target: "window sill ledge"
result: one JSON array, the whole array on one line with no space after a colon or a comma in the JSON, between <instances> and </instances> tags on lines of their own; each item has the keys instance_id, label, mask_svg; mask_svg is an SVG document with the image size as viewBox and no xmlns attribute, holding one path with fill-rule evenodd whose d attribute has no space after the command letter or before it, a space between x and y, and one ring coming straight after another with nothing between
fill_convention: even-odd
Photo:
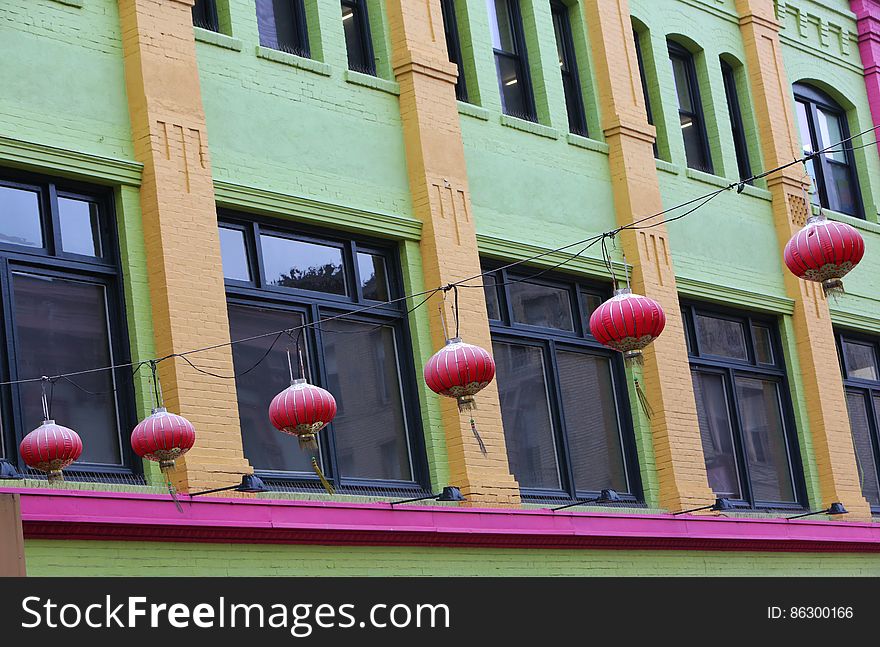
<instances>
[{"instance_id":1,"label":"window sill ledge","mask_svg":"<svg viewBox=\"0 0 880 647\"><path fill-rule=\"evenodd\" d=\"M609 153L609 146L603 142L571 133L567 133L567 142L571 145L588 150L608 155Z\"/></svg>"},{"instance_id":2,"label":"window sill ledge","mask_svg":"<svg viewBox=\"0 0 880 647\"><path fill-rule=\"evenodd\" d=\"M686 167L685 174L688 178L721 188L727 188L732 182L726 178L709 173L689 168Z\"/></svg>"},{"instance_id":3,"label":"window sill ledge","mask_svg":"<svg viewBox=\"0 0 880 647\"><path fill-rule=\"evenodd\" d=\"M772 201L772 194L768 190L757 187L753 185L745 184L742 192L746 195L767 201Z\"/></svg>"},{"instance_id":4,"label":"window sill ledge","mask_svg":"<svg viewBox=\"0 0 880 647\"><path fill-rule=\"evenodd\" d=\"M488 121L490 114L488 110L482 107L465 102L459 101L457 103L459 113L471 117L485 121Z\"/></svg>"},{"instance_id":5,"label":"window sill ledge","mask_svg":"<svg viewBox=\"0 0 880 647\"><path fill-rule=\"evenodd\" d=\"M508 115L502 114L500 117L500 123L505 126L551 139L559 139L559 132L554 128Z\"/></svg>"},{"instance_id":6,"label":"window sill ledge","mask_svg":"<svg viewBox=\"0 0 880 647\"><path fill-rule=\"evenodd\" d=\"M319 74L325 76L331 76L331 67L325 63L301 56L278 50L257 45L255 51L257 57L263 59Z\"/></svg>"},{"instance_id":7,"label":"window sill ledge","mask_svg":"<svg viewBox=\"0 0 880 647\"><path fill-rule=\"evenodd\" d=\"M655 158L655 163L657 170L658 170L675 175L677 175L681 173L680 167L667 161Z\"/></svg>"},{"instance_id":8,"label":"window sill ledge","mask_svg":"<svg viewBox=\"0 0 880 647\"><path fill-rule=\"evenodd\" d=\"M75 8L82 8L84 5L84 0L53 0L55 3Z\"/></svg>"},{"instance_id":9,"label":"window sill ledge","mask_svg":"<svg viewBox=\"0 0 880 647\"><path fill-rule=\"evenodd\" d=\"M875 223L859 218L838 212L823 208L822 211L829 219L851 225L856 229L876 234L880 234L880 224ZM812 213L819 214L819 208L812 204Z\"/></svg>"},{"instance_id":10,"label":"window sill ledge","mask_svg":"<svg viewBox=\"0 0 880 647\"><path fill-rule=\"evenodd\" d=\"M235 51L242 51L242 41L236 38L209 30L198 27L193 27L194 30L195 40L201 42L217 46L223 48Z\"/></svg>"},{"instance_id":11,"label":"window sill ledge","mask_svg":"<svg viewBox=\"0 0 880 647\"><path fill-rule=\"evenodd\" d=\"M400 89L398 83L370 75L346 69L344 75L345 80L350 83L370 88L395 95L399 95Z\"/></svg>"}]
</instances>

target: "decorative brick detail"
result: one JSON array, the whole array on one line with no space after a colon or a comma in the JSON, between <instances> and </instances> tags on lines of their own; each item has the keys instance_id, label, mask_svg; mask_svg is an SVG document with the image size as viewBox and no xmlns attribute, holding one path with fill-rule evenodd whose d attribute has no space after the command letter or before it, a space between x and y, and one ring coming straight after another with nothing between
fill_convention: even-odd
<instances>
[{"instance_id":1,"label":"decorative brick detail","mask_svg":"<svg viewBox=\"0 0 880 647\"><path fill-rule=\"evenodd\" d=\"M862 495L828 304L817 285L805 283L786 270L784 277L787 295L796 302L792 319L805 394L811 435L813 440L823 507L840 500L850 512L848 519L870 519L869 505ZM793 121L794 107L791 103L789 85L782 62L777 23L773 19L772 6L763 0L736 0L748 66L751 91L759 123L763 124L761 141L765 165L772 168L788 163L797 154L798 142ZM805 222L807 211L802 184L802 169L790 167L767 178L780 253L790 238Z\"/></svg>"},{"instance_id":2,"label":"decorative brick detail","mask_svg":"<svg viewBox=\"0 0 880 647\"><path fill-rule=\"evenodd\" d=\"M136 160L145 165L140 195L154 326L156 352L162 356L229 341L229 335L213 187L195 51L190 0L119 0L127 92ZM197 446L177 462L174 480L181 490L217 487L237 482L241 473L252 471L243 456L235 384L199 373L178 358L163 361L158 367L168 409L187 417L197 429ZM192 356L191 361L211 372L232 373L233 365L229 346Z\"/></svg>"},{"instance_id":3,"label":"decorative brick detail","mask_svg":"<svg viewBox=\"0 0 880 647\"><path fill-rule=\"evenodd\" d=\"M415 215L423 222L421 246L425 285L429 288L447 284L480 273L480 262L468 191L467 178L455 90L455 68L447 61L440 3L435 1L388 0L387 6L392 45L393 68L400 87L400 108L406 148L410 188ZM479 394L479 407L474 416L488 452L482 455L466 415L459 414L455 401L444 398L442 404L442 420L446 436L451 483L460 487L471 505L507 506L520 503L519 488L509 469L497 390L494 382ZM483 290L463 288L460 292L461 336L467 341L491 350L491 340ZM439 298L430 302L431 332L436 350L443 346L445 335L437 305ZM449 322L453 321L450 299L445 299L445 318Z\"/></svg>"},{"instance_id":4,"label":"decorative brick detail","mask_svg":"<svg viewBox=\"0 0 880 647\"><path fill-rule=\"evenodd\" d=\"M660 302L668 316L665 331L644 353L643 384L653 412L651 427L656 459L660 505L676 511L708 504L714 497L708 484L674 271L668 251L666 227L661 223L647 234L629 230L620 234L627 259L633 266L632 289ZM635 45L630 27L630 13L626 0L591 0L585 3L585 14L599 91L605 138L608 145L615 206L619 225L662 209L652 145L655 131L648 123L638 73Z\"/></svg>"}]
</instances>

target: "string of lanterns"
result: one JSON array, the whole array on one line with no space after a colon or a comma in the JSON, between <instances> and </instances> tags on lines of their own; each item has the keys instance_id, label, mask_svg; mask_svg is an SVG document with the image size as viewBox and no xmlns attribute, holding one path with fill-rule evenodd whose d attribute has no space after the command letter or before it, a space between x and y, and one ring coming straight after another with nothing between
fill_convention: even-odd
<instances>
[{"instance_id":1,"label":"string of lanterns","mask_svg":"<svg viewBox=\"0 0 880 647\"><path fill-rule=\"evenodd\" d=\"M650 345L664 330L666 319L662 306L655 300L632 292L627 275L627 287L619 289L605 244L621 231L684 205L679 205L586 240L601 241L606 265L612 276L613 296L594 310L589 319L590 332L598 342L623 354L626 363L641 363L643 349ZM820 207L819 213L808 218L806 225L789 240L784 249L784 261L789 270L800 279L821 283L826 296L843 292L843 279L862 259L865 251L864 240L856 229L845 223L828 221ZM436 394L456 399L460 413L476 409L474 396L489 385L494 378L496 369L493 358L487 350L461 340L459 326L458 285L478 277L473 277L422 294L431 296L438 291L454 290L455 335L427 361L424 371L425 384ZM332 422L337 412L336 400L330 392L307 381L300 349L300 378L294 377L288 348L288 362L291 384L273 398L268 408L268 419L277 430L296 437L303 450L317 450L317 433ZM179 508L169 473L176 461L196 444L195 427L182 416L168 412L163 403L156 367L160 360L149 360L151 367L156 401L150 415L135 427L131 436L131 448L141 458L157 462L168 483L169 491ZM22 439L19 449L26 466L46 473L49 483L63 482L63 471L82 455L83 442L76 432L55 422L50 416L45 387L50 378L43 376L42 393L43 423ZM310 463L325 488L332 495L333 490L313 456ZM828 148L759 175L756 179L818 155ZM471 417L470 425L483 454L487 451ZM744 181L708 194L710 199ZM836 146L877 128L878 126L838 142ZM693 213L695 208L675 218ZM559 248L566 249L586 241Z\"/></svg>"}]
</instances>

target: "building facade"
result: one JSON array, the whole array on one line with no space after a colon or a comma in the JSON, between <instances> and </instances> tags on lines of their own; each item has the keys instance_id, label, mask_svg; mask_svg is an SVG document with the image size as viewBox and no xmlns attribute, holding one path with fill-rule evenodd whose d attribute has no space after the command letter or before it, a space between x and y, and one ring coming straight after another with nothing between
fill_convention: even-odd
<instances>
[{"instance_id":1,"label":"building facade","mask_svg":"<svg viewBox=\"0 0 880 647\"><path fill-rule=\"evenodd\" d=\"M217 575L880 574L880 192L880 158L874 128L880 125L880 4L872 0L162 0L8 0L0 10L0 299L3 311L2 457L26 477L3 482L4 571L41 575ZM858 229L867 251L835 299L786 270L781 249L814 211ZM589 315L611 294L614 280L662 304L666 329L634 366L590 336ZM472 417L425 386L422 368L453 331L491 351L498 369ZM289 383L301 356L304 375L335 395L340 410L311 454L268 424L267 405ZM198 442L171 472L181 511L172 502L159 469L133 455L128 434L160 398L195 425ZM40 421L44 390L56 421L78 431L85 449L59 488L24 467L17 445ZM449 485L460 487L465 503L389 504L434 493ZM270 491L191 494L235 485L254 472ZM785 518L842 503L848 515ZM672 515L710 506L721 497L733 509ZM312 457L336 491L327 495L311 465Z\"/></svg>"}]
</instances>

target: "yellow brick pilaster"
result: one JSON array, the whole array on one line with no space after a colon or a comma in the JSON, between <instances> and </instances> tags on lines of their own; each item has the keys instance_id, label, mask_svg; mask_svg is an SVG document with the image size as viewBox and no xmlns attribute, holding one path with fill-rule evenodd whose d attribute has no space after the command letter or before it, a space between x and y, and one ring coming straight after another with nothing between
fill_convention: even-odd
<instances>
[{"instance_id":1,"label":"yellow brick pilaster","mask_svg":"<svg viewBox=\"0 0 880 647\"><path fill-rule=\"evenodd\" d=\"M657 218L659 226L646 230L626 230L619 235L627 259L633 266L632 286L635 291L657 300L668 316L664 333L644 352L644 387L654 413L650 421L658 476L660 506L676 511L708 504L714 497L708 484L678 296L665 225ZM613 196L618 224L623 225L663 209L652 146L655 130L647 121L627 0L588 0L583 4L599 90L603 132L609 146Z\"/></svg>"},{"instance_id":2,"label":"yellow brick pilaster","mask_svg":"<svg viewBox=\"0 0 880 647\"><path fill-rule=\"evenodd\" d=\"M849 424L846 404L828 305L820 285L798 279L783 269L787 295L796 302L792 320L807 405L810 432L812 436L823 506L839 500L850 512L848 519L870 519L870 507L862 495ZM737 0L736 4L747 61L751 93L758 122L761 126L761 142L764 161L768 168L780 166L800 157L800 146L796 132L790 86L783 64L777 23L772 3L765 0ZM805 224L808 211L803 192L804 167L795 166L772 175L766 180L772 195L772 208L780 255L791 236Z\"/></svg>"},{"instance_id":3,"label":"yellow brick pilaster","mask_svg":"<svg viewBox=\"0 0 880 647\"><path fill-rule=\"evenodd\" d=\"M420 246L426 287L436 287L474 275L480 272L479 256L469 196L464 154L455 91L456 69L447 58L440 1L386 0L390 30L394 73L400 85L400 108L405 141L410 188L415 215L424 223ZM453 399L441 398L442 420L446 437L451 484L459 486L472 505L513 505L519 503L519 488L509 471L497 389L494 382L478 395L478 409L475 414L480 434L487 448L487 455L482 455L466 415L460 415ZM460 289L461 335L464 340L491 350L491 341L484 295L482 289ZM444 330L435 300L429 310L431 334L436 350L444 344ZM451 299L447 299L446 320L452 322Z\"/></svg>"},{"instance_id":4,"label":"yellow brick pilaster","mask_svg":"<svg viewBox=\"0 0 880 647\"><path fill-rule=\"evenodd\" d=\"M122 30L125 77L136 159L145 166L140 192L155 342L159 357L230 341L204 111L202 107L191 14L192 0L118 0ZM167 408L188 418L196 426L197 444L177 465L174 476L177 487L184 490L235 484L241 473L251 471L243 455L234 382L210 377L195 371L179 358L162 361L159 370ZM189 357L193 362L211 372L232 373L231 349L227 346Z\"/></svg>"}]
</instances>

